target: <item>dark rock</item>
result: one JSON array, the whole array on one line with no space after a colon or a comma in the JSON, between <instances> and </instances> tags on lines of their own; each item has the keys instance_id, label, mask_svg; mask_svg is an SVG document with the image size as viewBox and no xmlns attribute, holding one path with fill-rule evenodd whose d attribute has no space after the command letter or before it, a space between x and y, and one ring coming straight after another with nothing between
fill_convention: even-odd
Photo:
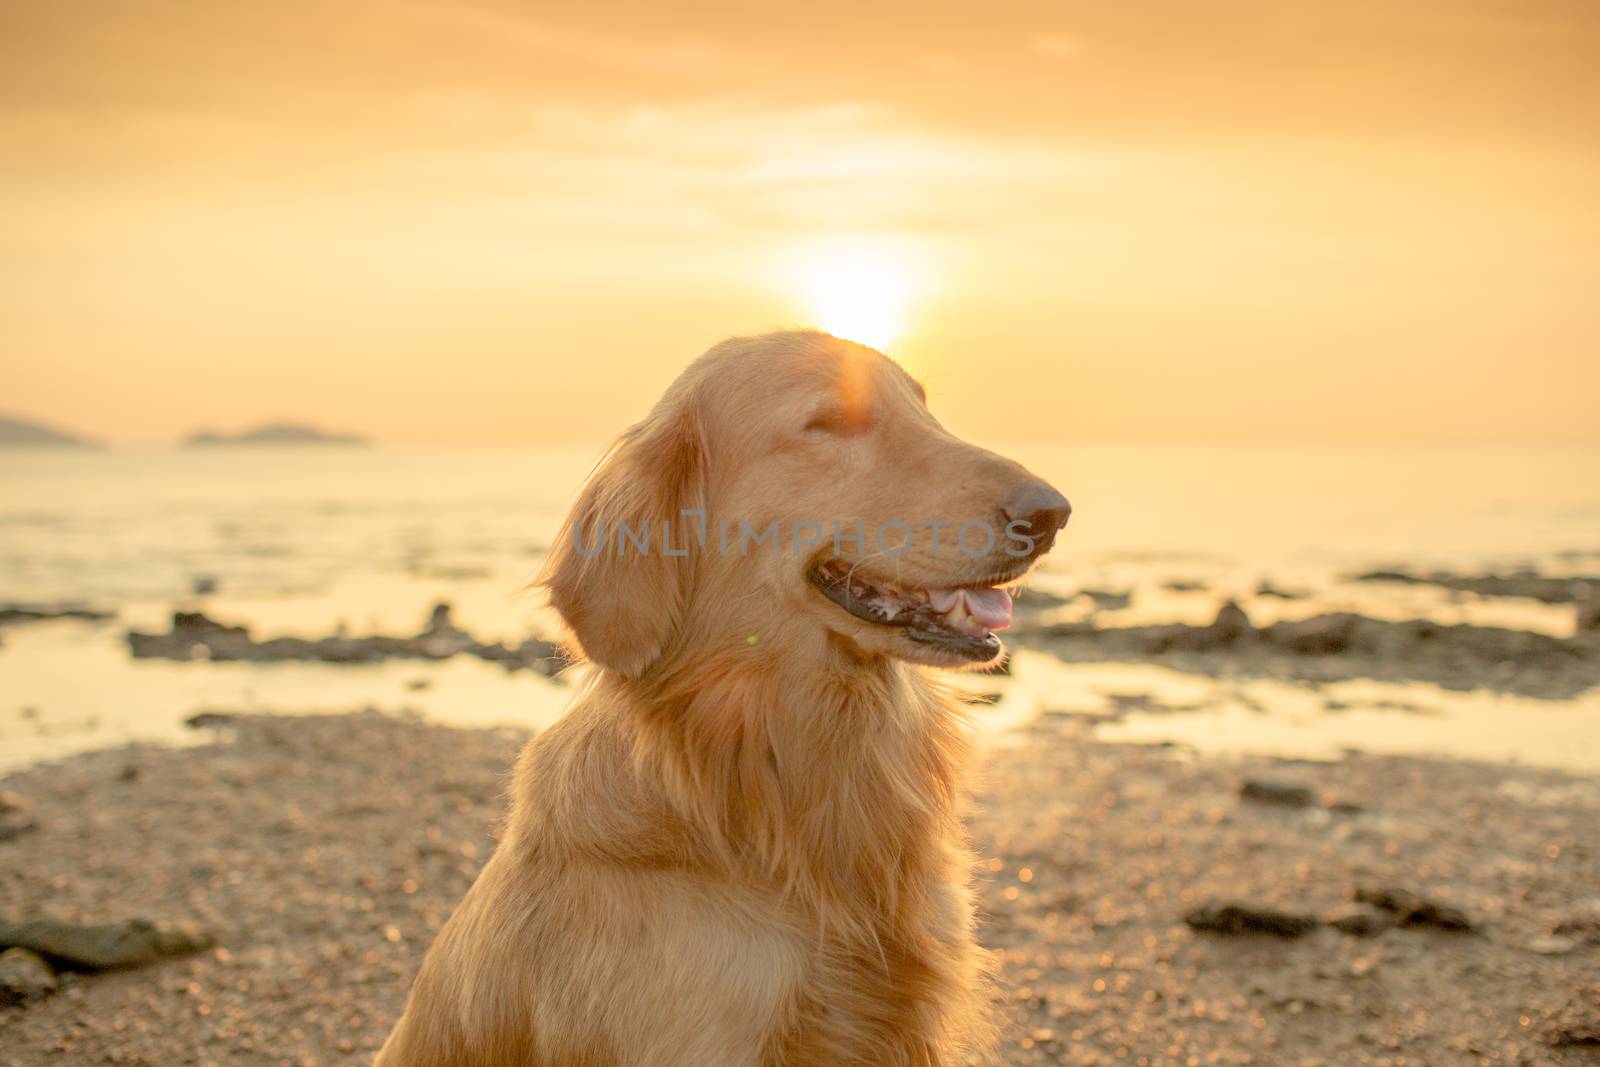
<instances>
[{"instance_id":1,"label":"dark rock","mask_svg":"<svg viewBox=\"0 0 1600 1067\"><path fill-rule=\"evenodd\" d=\"M1600 1048L1600 981L1578 989L1570 999L1548 1022L1544 1036L1548 1045L1560 1048Z\"/></svg>"},{"instance_id":2,"label":"dark rock","mask_svg":"<svg viewBox=\"0 0 1600 1067\"><path fill-rule=\"evenodd\" d=\"M1311 806L1315 801L1315 794L1311 787L1300 783L1260 779L1251 779L1244 782L1240 789L1240 796L1245 799L1265 803L1302 808Z\"/></svg>"},{"instance_id":3,"label":"dark rock","mask_svg":"<svg viewBox=\"0 0 1600 1067\"><path fill-rule=\"evenodd\" d=\"M1132 693L1105 693L1105 699L1112 709L1110 718L1119 719L1131 713L1161 714L1179 712L1191 712L1199 709L1199 705L1194 704L1176 705L1167 704L1157 700L1148 692L1134 692ZM1102 716L1091 715L1091 719Z\"/></svg>"},{"instance_id":4,"label":"dark rock","mask_svg":"<svg viewBox=\"0 0 1600 1067\"><path fill-rule=\"evenodd\" d=\"M23 797L11 791L0 791L0 842L5 842L37 829L37 823L33 816L31 804Z\"/></svg>"},{"instance_id":5,"label":"dark rock","mask_svg":"<svg viewBox=\"0 0 1600 1067\"><path fill-rule=\"evenodd\" d=\"M1121 591L1085 588L1078 591L1078 595L1089 598L1092 602L1096 611L1105 610L1120 610L1128 608L1131 604L1133 595L1131 591L1125 590Z\"/></svg>"},{"instance_id":6,"label":"dark rock","mask_svg":"<svg viewBox=\"0 0 1600 1067\"><path fill-rule=\"evenodd\" d=\"M1179 624L1126 628L1121 631L1097 631L1101 633L1125 633L1150 652L1184 651L1205 652L1230 649L1255 643L1258 633L1247 614L1238 604L1230 600L1222 605L1212 623L1202 627Z\"/></svg>"},{"instance_id":7,"label":"dark rock","mask_svg":"<svg viewBox=\"0 0 1600 1067\"><path fill-rule=\"evenodd\" d=\"M1574 611L1574 623L1576 632L1580 634L1600 632L1600 593L1594 599L1576 603Z\"/></svg>"},{"instance_id":8,"label":"dark rock","mask_svg":"<svg viewBox=\"0 0 1600 1067\"><path fill-rule=\"evenodd\" d=\"M1257 635L1257 631L1246 613L1235 601L1229 600L1222 605L1213 621L1208 628L1208 636L1215 647L1229 647L1235 644L1254 639Z\"/></svg>"},{"instance_id":9,"label":"dark rock","mask_svg":"<svg viewBox=\"0 0 1600 1067\"><path fill-rule=\"evenodd\" d=\"M453 623L451 607L448 603L441 602L434 605L424 629L418 637L419 641L429 646L432 651L445 657L467 649L477 644L471 635Z\"/></svg>"},{"instance_id":10,"label":"dark rock","mask_svg":"<svg viewBox=\"0 0 1600 1067\"><path fill-rule=\"evenodd\" d=\"M184 720L185 726L192 729L211 729L225 727L231 725L238 717L237 713L210 711L204 711L193 714Z\"/></svg>"},{"instance_id":11,"label":"dark rock","mask_svg":"<svg viewBox=\"0 0 1600 1067\"><path fill-rule=\"evenodd\" d=\"M1550 929L1550 934L1557 937L1574 938L1586 944L1600 945L1600 915L1575 915L1557 921Z\"/></svg>"},{"instance_id":12,"label":"dark rock","mask_svg":"<svg viewBox=\"0 0 1600 1067\"><path fill-rule=\"evenodd\" d=\"M1328 925L1348 935L1360 937L1369 937L1376 936L1398 924L1398 918L1391 912L1356 906L1351 906L1334 912L1324 920Z\"/></svg>"},{"instance_id":13,"label":"dark rock","mask_svg":"<svg viewBox=\"0 0 1600 1067\"><path fill-rule=\"evenodd\" d=\"M28 816L15 813L0 814L0 843L6 842L38 829L37 822Z\"/></svg>"},{"instance_id":14,"label":"dark rock","mask_svg":"<svg viewBox=\"0 0 1600 1067\"><path fill-rule=\"evenodd\" d=\"M1431 926L1454 932L1476 932L1476 926L1465 913L1454 907L1421 896L1406 889L1389 887L1360 887L1353 892L1355 902L1368 904L1394 914L1398 923L1405 926Z\"/></svg>"},{"instance_id":15,"label":"dark rock","mask_svg":"<svg viewBox=\"0 0 1600 1067\"><path fill-rule=\"evenodd\" d=\"M198 612L175 612L169 633L153 634L130 631L125 636L134 658L161 658L181 661L252 662L308 661L341 664L371 664L393 659L443 660L460 653L499 663L509 670L529 669L552 676L567 664L556 645L532 637L515 647L480 642L453 623L447 603L434 606L424 630L415 637L372 636L350 637L341 632L322 638L281 637L256 642L246 627L221 624Z\"/></svg>"},{"instance_id":16,"label":"dark rock","mask_svg":"<svg viewBox=\"0 0 1600 1067\"><path fill-rule=\"evenodd\" d=\"M1259 933L1288 938L1300 937L1314 930L1320 925L1317 919L1307 915L1285 912L1268 907L1224 900L1210 902L1189 912L1185 917L1184 922L1196 931L1229 935L1238 935Z\"/></svg>"},{"instance_id":17,"label":"dark rock","mask_svg":"<svg viewBox=\"0 0 1600 1067\"><path fill-rule=\"evenodd\" d=\"M44 998L57 990L58 982L55 973L39 955L25 948L13 947L0 952L0 1007L23 1006Z\"/></svg>"},{"instance_id":18,"label":"dark rock","mask_svg":"<svg viewBox=\"0 0 1600 1067\"><path fill-rule=\"evenodd\" d=\"M187 955L206 950L215 943L213 936L205 932L183 927L163 927L144 919L97 925L83 925L44 919L16 923L0 922L0 947L20 947L37 954L62 969L92 971L142 966L162 958Z\"/></svg>"},{"instance_id":19,"label":"dark rock","mask_svg":"<svg viewBox=\"0 0 1600 1067\"><path fill-rule=\"evenodd\" d=\"M1291 652L1303 655L1330 655L1347 653L1356 647L1363 617L1348 613L1332 613L1292 622L1280 622L1270 627L1267 635L1272 644Z\"/></svg>"},{"instance_id":20,"label":"dark rock","mask_svg":"<svg viewBox=\"0 0 1600 1067\"><path fill-rule=\"evenodd\" d=\"M1297 600L1307 598L1310 594L1304 591L1284 589L1273 585L1264 579L1255 590L1255 596L1262 598L1270 598L1286 600Z\"/></svg>"},{"instance_id":21,"label":"dark rock","mask_svg":"<svg viewBox=\"0 0 1600 1067\"><path fill-rule=\"evenodd\" d=\"M1342 677L1421 680L1454 688L1476 688L1484 685L1545 698L1566 698L1600 684L1600 653L1591 634L1562 638L1540 632L1464 624L1447 625L1424 619L1393 621L1346 613L1332 613L1255 628L1240 607L1230 602L1205 627L1180 623L1102 628L1090 621L1066 622L1022 629L1017 635L1018 642L1042 646L1067 661L1116 661L1153 656L1173 656L1183 669L1217 673L1247 669L1277 677L1287 671L1321 680ZM1308 661L1302 667L1284 658Z\"/></svg>"},{"instance_id":22,"label":"dark rock","mask_svg":"<svg viewBox=\"0 0 1600 1067\"><path fill-rule=\"evenodd\" d=\"M7 603L0 605L0 625L64 619L72 619L86 621L102 621L113 617L113 612L95 609L77 603L43 604Z\"/></svg>"},{"instance_id":23,"label":"dark rock","mask_svg":"<svg viewBox=\"0 0 1600 1067\"><path fill-rule=\"evenodd\" d=\"M1022 590L1015 599L1014 610L1016 622L1026 622L1042 614L1066 606L1074 598L1060 596L1042 589L1029 587Z\"/></svg>"},{"instance_id":24,"label":"dark rock","mask_svg":"<svg viewBox=\"0 0 1600 1067\"><path fill-rule=\"evenodd\" d=\"M1353 576L1354 581L1436 586L1445 589L1488 597L1512 597L1532 599L1551 604L1574 603L1586 600L1600 600L1600 576L1552 577L1525 570L1507 575L1464 575L1441 572L1422 574L1401 571L1379 570Z\"/></svg>"},{"instance_id":25,"label":"dark rock","mask_svg":"<svg viewBox=\"0 0 1600 1067\"><path fill-rule=\"evenodd\" d=\"M196 638L224 636L235 637L246 637L248 632L244 626L230 626L214 621L201 612L176 611L173 615L171 627L173 632Z\"/></svg>"},{"instance_id":26,"label":"dark rock","mask_svg":"<svg viewBox=\"0 0 1600 1067\"><path fill-rule=\"evenodd\" d=\"M1352 576L1350 580L1358 582L1377 582L1403 584L1424 584L1427 579L1404 572L1380 569Z\"/></svg>"}]
</instances>

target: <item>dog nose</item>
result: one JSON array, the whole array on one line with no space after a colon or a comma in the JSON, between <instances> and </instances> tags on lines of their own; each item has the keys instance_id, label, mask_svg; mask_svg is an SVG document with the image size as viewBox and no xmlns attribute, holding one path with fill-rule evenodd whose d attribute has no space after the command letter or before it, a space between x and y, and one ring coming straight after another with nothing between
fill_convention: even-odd
<instances>
[{"instance_id":1,"label":"dog nose","mask_svg":"<svg viewBox=\"0 0 1600 1067\"><path fill-rule=\"evenodd\" d=\"M1070 502L1059 492L1043 481L1031 481L1013 492L1000 507L1009 525L1016 524L1017 531L1035 539L1035 554L1042 554L1052 546L1056 533L1067 524L1072 511Z\"/></svg>"}]
</instances>

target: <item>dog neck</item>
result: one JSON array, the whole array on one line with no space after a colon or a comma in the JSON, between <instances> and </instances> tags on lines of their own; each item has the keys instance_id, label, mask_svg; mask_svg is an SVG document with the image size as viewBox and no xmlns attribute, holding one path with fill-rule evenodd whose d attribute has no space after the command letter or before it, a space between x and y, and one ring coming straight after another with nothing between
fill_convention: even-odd
<instances>
[{"instance_id":1,"label":"dog neck","mask_svg":"<svg viewBox=\"0 0 1600 1067\"><path fill-rule=\"evenodd\" d=\"M970 744L963 706L924 669L881 656L865 656L836 637L815 657L769 654L750 648L685 664L662 664L628 687L627 701L639 710L635 749L642 771L658 780L694 840L704 843L709 858L746 876L773 880L786 890L819 899L883 901L902 894L906 879L957 864L966 773Z\"/></svg>"}]
</instances>

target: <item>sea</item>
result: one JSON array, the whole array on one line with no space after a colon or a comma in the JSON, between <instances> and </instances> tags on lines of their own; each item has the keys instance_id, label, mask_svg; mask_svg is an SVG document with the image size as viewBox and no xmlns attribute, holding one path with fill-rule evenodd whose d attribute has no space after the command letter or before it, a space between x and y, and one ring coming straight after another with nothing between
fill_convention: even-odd
<instances>
[{"instance_id":1,"label":"sea","mask_svg":"<svg viewBox=\"0 0 1600 1067\"><path fill-rule=\"evenodd\" d=\"M317 714L371 708L463 726L544 727L562 713L572 683L469 658L360 665L138 661L127 654L126 630L165 630L174 610L200 610L220 622L247 625L256 637L418 632L435 603L450 603L456 623L487 640L556 635L555 623L526 589L600 449L596 446L501 449L326 446L78 450L23 449L0 452L0 603L81 604L112 613L102 621L59 620L0 626L0 771L130 742L209 743L183 722L199 711ZM1074 518L1031 584L1072 600L1061 612L1105 625L1208 620L1226 598L1238 600L1258 623L1340 610L1393 619L1424 617L1571 635L1572 607L1351 580L1366 570L1600 574L1600 445L1332 446L1071 444L1001 448L1068 493ZM1179 755L1273 754L1302 759L1336 759L1351 750L1600 771L1600 690L1569 700L1535 700L1494 691L1353 680L1317 687L1281 680L1191 675L1152 663L1070 664L1024 649L1009 678L967 676L961 684L999 694L980 714L1001 744L1013 725L1046 713L1087 716L1104 742L1166 745ZM1263 586L1295 593L1291 599L1262 594Z\"/></svg>"}]
</instances>

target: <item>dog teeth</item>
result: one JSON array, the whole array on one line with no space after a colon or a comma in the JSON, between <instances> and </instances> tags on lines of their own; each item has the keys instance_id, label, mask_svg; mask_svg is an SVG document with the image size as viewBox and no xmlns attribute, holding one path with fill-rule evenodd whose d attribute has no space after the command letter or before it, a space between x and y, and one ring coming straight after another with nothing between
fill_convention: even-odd
<instances>
[{"instance_id":1,"label":"dog teeth","mask_svg":"<svg viewBox=\"0 0 1600 1067\"><path fill-rule=\"evenodd\" d=\"M992 625L993 619L981 620L974 615L969 598L972 594L965 590L905 586L896 582L875 578L867 579L848 567L829 565L822 572L830 584L843 589L845 593L869 612L878 621L891 624L904 615L921 613L924 618L936 618L941 626L957 634L982 640L989 637L998 626Z\"/></svg>"},{"instance_id":2,"label":"dog teeth","mask_svg":"<svg viewBox=\"0 0 1600 1067\"><path fill-rule=\"evenodd\" d=\"M973 618L965 597L957 594L954 602L940 617L942 622L950 628L960 633L981 639L990 636L991 628Z\"/></svg>"}]
</instances>

